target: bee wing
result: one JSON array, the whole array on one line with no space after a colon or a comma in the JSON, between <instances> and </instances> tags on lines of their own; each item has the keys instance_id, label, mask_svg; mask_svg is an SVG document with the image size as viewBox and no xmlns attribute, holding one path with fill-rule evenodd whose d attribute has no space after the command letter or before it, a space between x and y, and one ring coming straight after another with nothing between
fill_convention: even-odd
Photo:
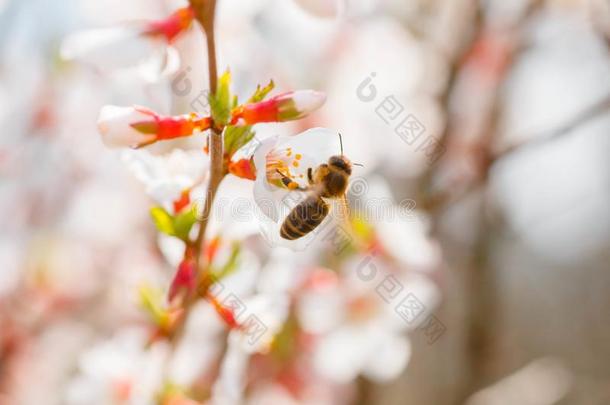
<instances>
[{"instance_id":1,"label":"bee wing","mask_svg":"<svg viewBox=\"0 0 610 405\"><path fill-rule=\"evenodd\" d=\"M331 215L336 224L351 234L352 233L352 229L349 206L346 195L341 196L343 197L337 198L332 200L332 204L328 204L331 206Z\"/></svg>"},{"instance_id":2,"label":"bee wing","mask_svg":"<svg viewBox=\"0 0 610 405\"><path fill-rule=\"evenodd\" d=\"M351 230L350 212L349 207L349 203L345 194L339 199L339 203L341 211L341 218L345 226L346 225Z\"/></svg>"}]
</instances>

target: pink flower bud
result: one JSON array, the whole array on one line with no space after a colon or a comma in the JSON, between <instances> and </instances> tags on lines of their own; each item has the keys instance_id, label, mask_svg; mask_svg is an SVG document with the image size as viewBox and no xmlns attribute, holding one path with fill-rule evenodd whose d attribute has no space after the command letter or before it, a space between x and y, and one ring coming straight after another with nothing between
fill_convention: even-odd
<instances>
[{"instance_id":1,"label":"pink flower bud","mask_svg":"<svg viewBox=\"0 0 610 405\"><path fill-rule=\"evenodd\" d=\"M136 107L122 107L111 105L103 107L100 113L97 124L104 144L109 147L135 147L153 142L157 139L154 131L146 133L133 127L132 123L154 120L154 113L139 109Z\"/></svg>"},{"instance_id":2,"label":"pink flower bud","mask_svg":"<svg viewBox=\"0 0 610 405\"><path fill-rule=\"evenodd\" d=\"M264 122L279 122L300 119L322 106L326 99L325 93L311 90L299 90L278 95L268 100L250 104L246 104L238 107L233 111L233 122L237 122L240 118L248 125Z\"/></svg>"},{"instance_id":3,"label":"pink flower bud","mask_svg":"<svg viewBox=\"0 0 610 405\"><path fill-rule=\"evenodd\" d=\"M140 147L159 141L192 135L194 132L208 129L211 124L211 118L194 115L189 115L173 117L161 116L146 108L137 106L123 107L109 105L102 108L98 120L98 129L102 136L103 142L109 147Z\"/></svg>"}]
</instances>

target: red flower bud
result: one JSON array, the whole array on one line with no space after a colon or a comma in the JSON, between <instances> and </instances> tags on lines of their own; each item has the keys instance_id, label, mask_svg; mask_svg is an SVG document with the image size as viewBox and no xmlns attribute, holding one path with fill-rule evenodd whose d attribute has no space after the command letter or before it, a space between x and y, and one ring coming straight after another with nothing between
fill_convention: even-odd
<instances>
[{"instance_id":1,"label":"red flower bud","mask_svg":"<svg viewBox=\"0 0 610 405\"><path fill-rule=\"evenodd\" d=\"M326 98L324 93L311 90L301 90L278 95L268 100L255 103L247 104L237 107L233 112L232 122L235 123L239 120L243 120L246 125L250 125L263 122L279 122L300 119L317 109L325 102Z\"/></svg>"},{"instance_id":2,"label":"red flower bud","mask_svg":"<svg viewBox=\"0 0 610 405\"><path fill-rule=\"evenodd\" d=\"M98 120L98 129L102 136L103 142L110 147L141 147L157 141L189 136L196 132L208 129L211 125L211 117L200 117L194 114L181 116L162 116L149 109L137 106L131 107L121 107L109 105L102 108Z\"/></svg>"}]
</instances>

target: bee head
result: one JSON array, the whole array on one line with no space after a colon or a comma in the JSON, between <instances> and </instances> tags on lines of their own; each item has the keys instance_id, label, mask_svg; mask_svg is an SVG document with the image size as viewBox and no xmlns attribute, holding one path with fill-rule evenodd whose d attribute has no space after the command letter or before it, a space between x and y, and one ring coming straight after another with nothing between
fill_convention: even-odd
<instances>
[{"instance_id":1,"label":"bee head","mask_svg":"<svg viewBox=\"0 0 610 405\"><path fill-rule=\"evenodd\" d=\"M348 175L351 175L352 171L352 164L350 160L343 155L336 155L330 157L328 161L328 165L338 170L342 171Z\"/></svg>"}]
</instances>

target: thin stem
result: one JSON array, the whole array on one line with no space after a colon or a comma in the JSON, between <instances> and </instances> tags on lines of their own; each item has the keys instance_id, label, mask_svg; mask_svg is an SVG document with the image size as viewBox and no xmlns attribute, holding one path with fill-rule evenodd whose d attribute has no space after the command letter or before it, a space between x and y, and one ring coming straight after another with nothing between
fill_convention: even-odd
<instances>
[{"instance_id":1,"label":"thin stem","mask_svg":"<svg viewBox=\"0 0 610 405\"><path fill-rule=\"evenodd\" d=\"M201 273L200 264L200 257L204 247L205 241L205 233L209 220L214 199L219 186L225 174L223 163L223 154L222 133L216 129L212 129L210 136L210 147L209 151L211 159L211 167L210 178L207 189L205 202L203 208L199 221L199 229L195 245L195 260L198 273Z\"/></svg>"},{"instance_id":2,"label":"thin stem","mask_svg":"<svg viewBox=\"0 0 610 405\"><path fill-rule=\"evenodd\" d=\"M199 230L196 240L194 244L196 269L198 269L198 280L201 281L203 275L200 264L200 259L205 243L205 234L211 213L214 199L218 188L225 174L223 154L222 132L216 125L212 125L210 137L209 151L211 163L210 174L210 179L207 188L205 202L199 220ZM210 94L215 94L217 90L217 68L215 38L214 27L216 0L191 0L191 5L194 9L196 18L201 25L206 35L207 51L208 58L209 84Z\"/></svg>"},{"instance_id":3,"label":"thin stem","mask_svg":"<svg viewBox=\"0 0 610 405\"><path fill-rule=\"evenodd\" d=\"M215 95L217 88L217 79L218 75L217 72L216 49L215 42L214 21L213 14L209 26L203 26L206 34L206 41L208 53L208 61L209 81L210 93ZM215 0L210 2L215 4ZM212 9L212 13L214 12Z\"/></svg>"},{"instance_id":4,"label":"thin stem","mask_svg":"<svg viewBox=\"0 0 610 405\"><path fill-rule=\"evenodd\" d=\"M227 172L224 161L222 130L213 122L210 134L209 153L211 161L210 176L206 194L206 198L201 217L200 216L198 234L195 243L195 263L197 271L197 279L195 292L187 303L188 306L184 318L185 322L191 306L200 295L205 297L207 294L207 282L204 267L203 270L200 263L201 255L205 245L205 234L211 213L214 200L220 184ZM209 87L211 95L215 95L217 91L217 79L218 77L217 68L214 23L216 0L207 0L205 3L206 9L205 18L199 20L206 34L206 38L208 57ZM227 348L227 343L226 339L221 339L224 343L220 351L219 360L221 364Z\"/></svg>"},{"instance_id":5,"label":"thin stem","mask_svg":"<svg viewBox=\"0 0 610 405\"><path fill-rule=\"evenodd\" d=\"M205 243L205 235L215 197L219 186L226 173L224 165L222 135L222 130L213 123L210 135L209 153L210 157L210 179L207 186L205 200L201 214L198 218L199 229L196 240L192 245L197 273L197 289L184 299L184 313L177 322L173 331L172 341L175 345L183 333L186 321L193 305L199 296L205 296L206 291L198 291L205 278L205 268L201 264L201 258ZM215 94L217 89L217 70L215 49L214 20L216 0L189 0L197 20L205 31L207 46L210 94Z\"/></svg>"}]
</instances>

